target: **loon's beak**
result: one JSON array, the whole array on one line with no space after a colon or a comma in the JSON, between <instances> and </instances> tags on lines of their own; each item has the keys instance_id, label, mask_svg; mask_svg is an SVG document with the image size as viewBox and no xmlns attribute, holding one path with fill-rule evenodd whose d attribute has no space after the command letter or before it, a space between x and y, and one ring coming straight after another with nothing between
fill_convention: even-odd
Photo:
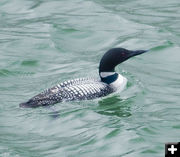
<instances>
[{"instance_id":1,"label":"loon's beak","mask_svg":"<svg viewBox=\"0 0 180 157\"><path fill-rule=\"evenodd\" d=\"M134 50L136 51L131 51L130 55L131 57L142 54L146 52L148 52L148 50Z\"/></svg>"}]
</instances>

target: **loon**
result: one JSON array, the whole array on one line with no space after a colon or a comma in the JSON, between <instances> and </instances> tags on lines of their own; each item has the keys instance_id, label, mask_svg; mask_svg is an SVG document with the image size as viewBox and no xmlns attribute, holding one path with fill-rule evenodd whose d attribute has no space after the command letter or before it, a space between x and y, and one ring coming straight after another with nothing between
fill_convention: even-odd
<instances>
[{"instance_id":1,"label":"loon","mask_svg":"<svg viewBox=\"0 0 180 157\"><path fill-rule=\"evenodd\" d=\"M119 64L134 56L147 52L147 50L137 50L135 51L129 50L122 48L113 48L109 50L103 55L103 56L100 61L99 68L99 73L100 79L92 78L80 78L66 81L46 90L43 92L33 97L26 102L20 104L20 107L28 107L32 108L42 106L52 105L63 101L84 100L88 100L106 96L118 90L122 91L125 87L127 82L127 79L121 75L115 72L115 67Z\"/></svg>"}]
</instances>

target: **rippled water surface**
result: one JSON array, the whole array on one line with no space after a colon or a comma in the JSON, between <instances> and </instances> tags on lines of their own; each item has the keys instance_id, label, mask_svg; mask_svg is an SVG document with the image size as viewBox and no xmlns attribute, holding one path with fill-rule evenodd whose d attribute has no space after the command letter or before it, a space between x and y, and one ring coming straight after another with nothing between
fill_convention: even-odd
<instances>
[{"instance_id":1,"label":"rippled water surface","mask_svg":"<svg viewBox=\"0 0 180 157\"><path fill-rule=\"evenodd\" d=\"M116 156L125 157L157 157L164 156L164 143L180 141L180 36L180 4L179 0L93 0L86 1L82 0L2 0L0 2L0 156L5 157L60 157L64 156L73 157L95 157L99 156L112 157ZM78 102L60 103L50 107L31 109L19 108L19 103L25 101L41 91L67 79L90 76L98 77L98 67L99 61L104 52L113 47L122 47L130 49L151 49L148 53L133 58L118 66L116 70L128 79L128 84L126 89L122 92L100 99L95 100Z\"/></svg>"}]
</instances>

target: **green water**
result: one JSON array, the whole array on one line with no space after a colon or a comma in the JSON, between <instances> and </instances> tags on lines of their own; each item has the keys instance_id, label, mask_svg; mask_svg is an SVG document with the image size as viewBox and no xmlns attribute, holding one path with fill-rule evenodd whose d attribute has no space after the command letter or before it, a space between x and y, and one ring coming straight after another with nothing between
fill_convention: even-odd
<instances>
[{"instance_id":1,"label":"green water","mask_svg":"<svg viewBox=\"0 0 180 157\"><path fill-rule=\"evenodd\" d=\"M173 142L180 141L180 64L180 0L91 0L87 1L79 0L0 0L0 156L5 157L98 157L160 157L164 156L164 144L167 142ZM135 57L120 65L115 69L128 79L128 86L123 92L101 99L89 101L62 103L57 104L52 107L45 108L29 109L19 108L19 103L25 101L45 89L65 80L80 77L93 76L98 77L98 64L100 59L104 52L113 47L122 47L130 49L151 49L148 53Z\"/></svg>"}]
</instances>

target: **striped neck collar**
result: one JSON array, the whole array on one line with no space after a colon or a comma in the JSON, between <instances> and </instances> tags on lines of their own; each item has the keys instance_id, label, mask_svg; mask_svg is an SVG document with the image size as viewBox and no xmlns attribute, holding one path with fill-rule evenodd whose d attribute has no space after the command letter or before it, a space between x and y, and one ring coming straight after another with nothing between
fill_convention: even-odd
<instances>
[{"instance_id":1,"label":"striped neck collar","mask_svg":"<svg viewBox=\"0 0 180 157\"><path fill-rule=\"evenodd\" d=\"M105 83L110 84L117 80L118 78L118 73L112 72L102 72L100 73L101 81Z\"/></svg>"}]
</instances>

